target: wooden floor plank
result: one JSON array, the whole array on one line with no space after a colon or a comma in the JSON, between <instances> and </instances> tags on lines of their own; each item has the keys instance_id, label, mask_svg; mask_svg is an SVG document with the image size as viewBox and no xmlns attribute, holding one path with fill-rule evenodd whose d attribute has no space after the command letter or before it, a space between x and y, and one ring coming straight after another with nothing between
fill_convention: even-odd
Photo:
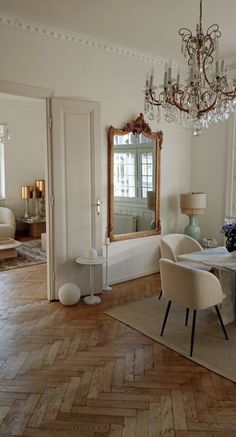
<instances>
[{"instance_id":1,"label":"wooden floor plank","mask_svg":"<svg viewBox=\"0 0 236 437\"><path fill-rule=\"evenodd\" d=\"M158 274L114 286L111 292L102 294L102 304L92 307L86 306L82 300L74 307L66 307L57 302L49 304L46 298L46 265L40 265L0 273L0 435L6 436L53 437L75 436L84 437L226 437L236 436L236 384L217 375L144 336L131 328L105 315L104 311L117 305L142 299L149 296L157 295L160 289L160 278Z\"/></svg>"}]
</instances>

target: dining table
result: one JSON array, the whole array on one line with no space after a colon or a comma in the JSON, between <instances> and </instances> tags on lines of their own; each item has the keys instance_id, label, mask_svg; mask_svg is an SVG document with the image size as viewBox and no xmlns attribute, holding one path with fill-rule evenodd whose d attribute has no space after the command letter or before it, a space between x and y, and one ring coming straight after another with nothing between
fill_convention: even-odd
<instances>
[{"instance_id":1,"label":"dining table","mask_svg":"<svg viewBox=\"0 0 236 437\"><path fill-rule=\"evenodd\" d=\"M225 295L223 302L219 306L224 324L227 324L235 321L236 319L236 253L229 253L223 245L222 247L212 248L207 249L196 252L182 254L177 257L178 261L190 261L195 263L199 263L211 267L211 272L217 276L221 284L222 290Z\"/></svg>"}]
</instances>

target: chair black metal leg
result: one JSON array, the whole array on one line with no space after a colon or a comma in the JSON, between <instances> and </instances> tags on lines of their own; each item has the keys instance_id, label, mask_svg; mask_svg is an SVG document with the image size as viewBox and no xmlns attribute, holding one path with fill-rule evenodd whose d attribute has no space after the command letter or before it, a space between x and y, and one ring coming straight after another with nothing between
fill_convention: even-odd
<instances>
[{"instance_id":1,"label":"chair black metal leg","mask_svg":"<svg viewBox=\"0 0 236 437\"><path fill-rule=\"evenodd\" d=\"M192 357L193 350L194 340L195 329L196 319L196 312L198 311L194 310L193 313L192 328L191 337L191 341L190 356Z\"/></svg>"},{"instance_id":2,"label":"chair black metal leg","mask_svg":"<svg viewBox=\"0 0 236 437\"><path fill-rule=\"evenodd\" d=\"M163 323L160 335L161 337L163 334L164 330L168 316L171 304L171 301L169 301L167 307Z\"/></svg>"},{"instance_id":3,"label":"chair black metal leg","mask_svg":"<svg viewBox=\"0 0 236 437\"><path fill-rule=\"evenodd\" d=\"M229 340L225 327L223 323L222 317L221 316L220 311L217 305L215 305L215 307L218 317L219 320L223 331L225 336L226 340Z\"/></svg>"},{"instance_id":4,"label":"chair black metal leg","mask_svg":"<svg viewBox=\"0 0 236 437\"><path fill-rule=\"evenodd\" d=\"M186 308L186 313L185 322L185 326L189 325L188 324L189 310L189 308Z\"/></svg>"},{"instance_id":5,"label":"chair black metal leg","mask_svg":"<svg viewBox=\"0 0 236 437\"><path fill-rule=\"evenodd\" d=\"M161 299L162 295L162 291L161 289L159 296L159 301Z\"/></svg>"}]
</instances>

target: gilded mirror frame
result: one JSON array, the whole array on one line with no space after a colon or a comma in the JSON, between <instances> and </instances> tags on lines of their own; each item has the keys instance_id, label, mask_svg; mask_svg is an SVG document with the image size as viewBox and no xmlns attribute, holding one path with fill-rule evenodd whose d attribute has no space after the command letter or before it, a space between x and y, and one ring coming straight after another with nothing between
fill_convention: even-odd
<instances>
[{"instance_id":1,"label":"gilded mirror frame","mask_svg":"<svg viewBox=\"0 0 236 437\"><path fill-rule=\"evenodd\" d=\"M124 129L118 129L111 126L108 129L108 236L111 242L148 236L161 234L160 211L160 183L161 161L161 152L163 139L163 135L162 131L153 132L147 122L145 122L143 114L141 112L140 115L134 120L125 124ZM113 173L114 165L114 135L127 135L128 133L137 134L143 134L147 137L155 140L156 147L155 162L155 188L156 196L155 219L155 228L153 229L146 230L116 235L114 233L114 177Z\"/></svg>"}]
</instances>

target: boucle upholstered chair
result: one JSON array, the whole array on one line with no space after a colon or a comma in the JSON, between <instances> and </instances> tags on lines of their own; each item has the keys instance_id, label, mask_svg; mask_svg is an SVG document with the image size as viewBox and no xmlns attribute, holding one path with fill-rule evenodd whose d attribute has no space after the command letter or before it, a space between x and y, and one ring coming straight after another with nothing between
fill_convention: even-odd
<instances>
[{"instance_id":1,"label":"boucle upholstered chair","mask_svg":"<svg viewBox=\"0 0 236 437\"><path fill-rule=\"evenodd\" d=\"M0 238L14 238L15 236L16 225L14 213L8 208L4 207L0 207Z\"/></svg>"},{"instance_id":2,"label":"boucle upholstered chair","mask_svg":"<svg viewBox=\"0 0 236 437\"><path fill-rule=\"evenodd\" d=\"M212 273L195 269L178 264L166 259L160 259L160 271L163 295L169 300L166 311L160 335L162 336L164 331L170 308L172 301L188 309L193 310L193 317L191 339L190 356L192 356L194 340L196 317L197 310L209 308L214 306L216 310L220 323L226 339L228 340L228 338L221 316L218 306L223 300L225 296L223 293L219 280ZM185 323L187 326L187 317Z\"/></svg>"},{"instance_id":3,"label":"boucle upholstered chair","mask_svg":"<svg viewBox=\"0 0 236 437\"><path fill-rule=\"evenodd\" d=\"M189 261L185 260L178 261L178 255L199 251L203 250L202 246L194 239L184 234L172 233L174 234L169 234L162 236L160 246L161 254L161 258L169 259L179 264L184 265L206 271L209 271L211 268L202 264ZM159 300L162 295L162 290L159 296Z\"/></svg>"},{"instance_id":4,"label":"boucle upholstered chair","mask_svg":"<svg viewBox=\"0 0 236 437\"><path fill-rule=\"evenodd\" d=\"M178 262L177 256L182 254L195 252L203 250L201 245L194 239L184 234L172 233L174 234L169 234L162 236L161 241L161 258L169 259L175 262Z\"/></svg>"}]
</instances>

